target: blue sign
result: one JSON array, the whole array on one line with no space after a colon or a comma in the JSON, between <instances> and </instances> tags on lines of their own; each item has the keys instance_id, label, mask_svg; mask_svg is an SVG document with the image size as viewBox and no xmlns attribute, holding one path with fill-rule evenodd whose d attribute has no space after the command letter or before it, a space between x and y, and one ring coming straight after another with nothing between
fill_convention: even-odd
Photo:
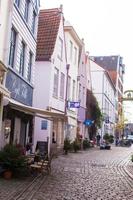
<instances>
[{"instance_id":1,"label":"blue sign","mask_svg":"<svg viewBox=\"0 0 133 200\"><path fill-rule=\"evenodd\" d=\"M89 119L86 119L84 122L84 123L86 126L90 126L95 122Z\"/></svg>"},{"instance_id":2,"label":"blue sign","mask_svg":"<svg viewBox=\"0 0 133 200\"><path fill-rule=\"evenodd\" d=\"M80 108L80 102L73 102L69 101L68 103L68 107L71 108Z\"/></svg>"}]
</instances>

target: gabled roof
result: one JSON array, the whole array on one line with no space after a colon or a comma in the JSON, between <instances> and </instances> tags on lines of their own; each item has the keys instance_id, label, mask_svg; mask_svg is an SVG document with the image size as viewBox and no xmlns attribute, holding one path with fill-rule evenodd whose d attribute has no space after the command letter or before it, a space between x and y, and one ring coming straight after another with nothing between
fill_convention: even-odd
<instances>
[{"instance_id":1,"label":"gabled roof","mask_svg":"<svg viewBox=\"0 0 133 200\"><path fill-rule=\"evenodd\" d=\"M67 31L72 35L72 36L75 40L79 46L81 48L83 44L82 42L83 42L79 37L73 26L67 21L65 21L64 26L64 31L68 32Z\"/></svg>"},{"instance_id":2,"label":"gabled roof","mask_svg":"<svg viewBox=\"0 0 133 200\"><path fill-rule=\"evenodd\" d=\"M39 61L46 61L50 60L51 57L53 53L57 36L59 28L61 18L61 14L62 12L61 8L53 8L55 9L50 9L40 10L38 25L37 45L36 60Z\"/></svg>"},{"instance_id":3,"label":"gabled roof","mask_svg":"<svg viewBox=\"0 0 133 200\"><path fill-rule=\"evenodd\" d=\"M118 62L119 60L119 56L115 56L117 55L113 56L94 56L92 57L95 62L102 67L107 70L116 70L117 71Z\"/></svg>"}]
</instances>

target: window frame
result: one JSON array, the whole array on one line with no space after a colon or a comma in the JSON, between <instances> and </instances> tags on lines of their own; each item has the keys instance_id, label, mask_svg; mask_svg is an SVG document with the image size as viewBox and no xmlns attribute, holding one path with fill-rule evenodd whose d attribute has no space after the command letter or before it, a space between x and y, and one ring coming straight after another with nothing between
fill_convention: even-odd
<instances>
[{"instance_id":1,"label":"window frame","mask_svg":"<svg viewBox=\"0 0 133 200\"><path fill-rule=\"evenodd\" d=\"M73 43L70 39L70 56L69 56L71 61L72 61L73 55Z\"/></svg>"},{"instance_id":2,"label":"window frame","mask_svg":"<svg viewBox=\"0 0 133 200\"><path fill-rule=\"evenodd\" d=\"M33 54L30 49L29 53L29 57L27 71L27 79L30 83L31 79L32 68L33 62Z\"/></svg>"},{"instance_id":3,"label":"window frame","mask_svg":"<svg viewBox=\"0 0 133 200\"><path fill-rule=\"evenodd\" d=\"M24 41L22 39L21 44L21 50L20 57L19 70L19 74L23 76L24 74L25 58L26 45Z\"/></svg>"},{"instance_id":4,"label":"window frame","mask_svg":"<svg viewBox=\"0 0 133 200\"><path fill-rule=\"evenodd\" d=\"M63 57L63 41L61 37L59 37L58 48L58 57L61 61Z\"/></svg>"},{"instance_id":5,"label":"window frame","mask_svg":"<svg viewBox=\"0 0 133 200\"><path fill-rule=\"evenodd\" d=\"M36 15L37 17L35 10L33 10L32 17L32 19L31 30L33 34L35 33L35 29L36 21Z\"/></svg>"},{"instance_id":6,"label":"window frame","mask_svg":"<svg viewBox=\"0 0 133 200\"><path fill-rule=\"evenodd\" d=\"M78 51L76 47L74 47L74 64L77 64L77 51Z\"/></svg>"},{"instance_id":7,"label":"window frame","mask_svg":"<svg viewBox=\"0 0 133 200\"><path fill-rule=\"evenodd\" d=\"M25 7L24 14L24 18L26 21L27 22L28 22L29 16L29 9L30 1L29 0L25 0Z\"/></svg>"},{"instance_id":8,"label":"window frame","mask_svg":"<svg viewBox=\"0 0 133 200\"><path fill-rule=\"evenodd\" d=\"M14 62L15 58L16 46L17 36L17 32L13 26L11 29L10 44L9 56L9 60L8 63L10 67L14 68Z\"/></svg>"},{"instance_id":9,"label":"window frame","mask_svg":"<svg viewBox=\"0 0 133 200\"><path fill-rule=\"evenodd\" d=\"M64 99L64 94L65 80L65 75L62 71L61 73L60 82L60 98L63 99Z\"/></svg>"},{"instance_id":10,"label":"window frame","mask_svg":"<svg viewBox=\"0 0 133 200\"><path fill-rule=\"evenodd\" d=\"M53 95L54 97L58 97L58 93L59 79L59 69L55 67L54 70L54 76L53 89Z\"/></svg>"},{"instance_id":11,"label":"window frame","mask_svg":"<svg viewBox=\"0 0 133 200\"><path fill-rule=\"evenodd\" d=\"M15 0L15 4L19 9L20 5L20 0Z\"/></svg>"}]
</instances>

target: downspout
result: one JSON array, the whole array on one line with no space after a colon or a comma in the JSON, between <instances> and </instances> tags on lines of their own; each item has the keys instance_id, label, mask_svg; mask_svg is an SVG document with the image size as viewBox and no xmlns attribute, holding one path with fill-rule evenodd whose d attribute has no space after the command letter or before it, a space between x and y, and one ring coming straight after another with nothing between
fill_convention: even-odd
<instances>
[{"instance_id":1,"label":"downspout","mask_svg":"<svg viewBox=\"0 0 133 200\"><path fill-rule=\"evenodd\" d=\"M104 77L105 71L103 71L102 85L102 115L104 111L103 105L105 103L103 102L104 98ZM101 138L103 138L103 133L104 125L104 121L102 124L101 134Z\"/></svg>"},{"instance_id":2,"label":"downspout","mask_svg":"<svg viewBox=\"0 0 133 200\"><path fill-rule=\"evenodd\" d=\"M67 111L68 97L68 87L67 89L68 83L68 78L69 72L70 64L67 64L66 67L67 72L66 77L66 88L65 101L65 108L64 109L65 117L67 117ZM65 133L65 138L67 136L68 130L67 123L67 119L65 119L65 128L66 132Z\"/></svg>"}]
</instances>

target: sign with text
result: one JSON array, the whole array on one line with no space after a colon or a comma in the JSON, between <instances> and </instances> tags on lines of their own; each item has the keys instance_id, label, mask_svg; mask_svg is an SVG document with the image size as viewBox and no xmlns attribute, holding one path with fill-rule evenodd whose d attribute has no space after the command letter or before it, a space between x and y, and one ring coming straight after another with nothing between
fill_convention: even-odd
<instances>
[{"instance_id":1,"label":"sign with text","mask_svg":"<svg viewBox=\"0 0 133 200\"><path fill-rule=\"evenodd\" d=\"M72 102L73 101L68 101L68 108L80 108L80 102L76 101Z\"/></svg>"}]
</instances>

